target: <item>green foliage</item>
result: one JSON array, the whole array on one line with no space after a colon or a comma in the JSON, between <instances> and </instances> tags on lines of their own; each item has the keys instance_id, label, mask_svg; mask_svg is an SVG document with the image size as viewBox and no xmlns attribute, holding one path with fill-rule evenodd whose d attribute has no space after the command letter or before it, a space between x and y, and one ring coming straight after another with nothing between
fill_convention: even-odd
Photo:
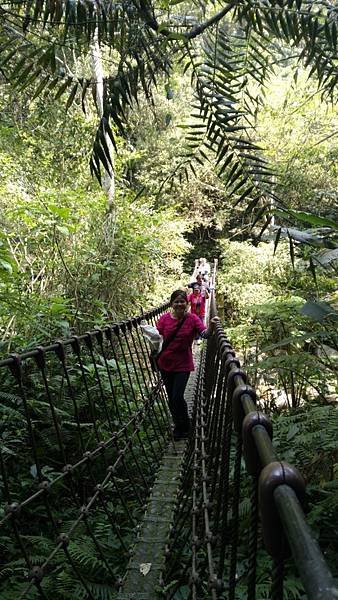
<instances>
[{"instance_id":1,"label":"green foliage","mask_svg":"<svg viewBox=\"0 0 338 600\"><path fill-rule=\"evenodd\" d=\"M338 571L337 554L337 532L332 525L338 504L337 463L338 456L337 439L337 359L338 355L336 279L323 268L316 269L316 279L308 266L306 253L297 247L293 266L288 259L289 245L282 240L277 246L271 242L252 247L247 243L224 241L220 266L218 294L220 299L224 296L224 310L228 326L226 330L235 347L243 358L252 383L259 390L259 405L262 410L269 413L273 421L274 433L273 442L279 458L297 466L308 484L305 508L307 519L335 577ZM269 578L270 562L265 552L259 549L258 560L259 597L269 597ZM290 563L286 571L285 594L286 598L304 598L304 592ZM245 569L244 565L243 587L239 586L239 598L242 589L245 598ZM242 493L244 498L248 492L245 483ZM245 539L245 518L241 530Z\"/></svg>"},{"instance_id":2,"label":"green foliage","mask_svg":"<svg viewBox=\"0 0 338 600\"><path fill-rule=\"evenodd\" d=\"M301 408L294 412L287 414L283 413L274 415L274 443L280 456L298 468L304 476L307 483L307 496L306 505L307 521L314 532L329 564L334 574L338 574L337 547L337 533L335 517L338 509L338 454L337 409L335 405L329 406L319 406L311 404Z\"/></svg>"},{"instance_id":3,"label":"green foliage","mask_svg":"<svg viewBox=\"0 0 338 600\"><path fill-rule=\"evenodd\" d=\"M322 400L336 393L336 371L338 339L335 323L327 310L324 320L309 318L307 308L313 304L305 301L319 290L329 299L334 299L335 281L323 272L314 281L305 262L297 257L294 270L288 260L288 247L280 244L275 252L272 243L252 248L249 244L234 242L223 242L224 251L219 280L219 293L223 293L226 315L230 321L229 334L235 346L243 353L246 366L267 405L283 403L295 407L316 396ZM316 303L317 312L321 304Z\"/></svg>"},{"instance_id":4,"label":"green foliage","mask_svg":"<svg viewBox=\"0 0 338 600\"><path fill-rule=\"evenodd\" d=\"M10 250L7 239L2 231L0 234L0 280L2 284L6 284L10 279L13 274L16 270L16 264L13 256Z\"/></svg>"},{"instance_id":5,"label":"green foliage","mask_svg":"<svg viewBox=\"0 0 338 600\"><path fill-rule=\"evenodd\" d=\"M275 290L286 287L292 272L289 259L287 246L280 244L275 254L272 244L264 244L254 247L248 243L234 242L224 240L221 245L222 252L218 282L219 293L224 294L228 309L227 314L234 321L243 315L248 315L251 306L257 304L261 301L272 300L275 295Z\"/></svg>"},{"instance_id":6,"label":"green foliage","mask_svg":"<svg viewBox=\"0 0 338 600\"><path fill-rule=\"evenodd\" d=\"M314 220L320 214L326 218L335 219L335 211L337 183L337 173L336 162L337 144L336 137L338 117L335 105L324 102L318 93L314 82L308 78L308 70L299 69L296 82L292 77L294 66L292 62L283 70L279 68L269 85L269 93L266 97L264 110L259 114L258 123L262 141L266 149L266 153L273 162L278 173L277 192L282 195L286 207L310 213L304 223L323 226L328 224ZM296 215L292 213L292 217L300 218L301 214Z\"/></svg>"},{"instance_id":7,"label":"green foliage","mask_svg":"<svg viewBox=\"0 0 338 600\"><path fill-rule=\"evenodd\" d=\"M254 236L257 246L225 241L217 246L222 258L218 294L224 296L229 332L261 394L262 402L269 411L284 403L300 412L276 418L277 438L282 455L295 459L315 480L314 469L324 471L310 492L311 518L331 559L335 550L325 513L338 505L335 495L336 447L328 435L336 436L332 413L312 406L313 400L324 402L336 395L337 337L334 321L325 315L321 323L304 315L304 307L323 306L323 301L336 309L337 237L335 206L337 193L336 148L337 111L322 99L334 99L336 81L337 8L331 4L292 2L272 6L264 2L227 4L219 10L213 2L199 6L165 1L159 7L148 1L137 4L70 1L24 1L3 3L0 12L0 72L7 84L0 97L0 205L2 228L0 240L0 350L5 353L131 314L163 299L181 281L181 262L189 246L183 238L188 229L201 250L208 239L227 234L241 240ZM20 489L19 476L24 472L22 488L28 491L36 479L36 464L25 452L26 434L21 399L4 385L2 394L3 452ZM87 532L83 528L68 549L94 597L104 600L112 595L110 576ZM39 451L47 457L44 477L53 479L60 463L56 436L51 427L52 415L42 389L29 374L36 393L28 396L39 434ZM60 551L45 582L49 593L57 598L87 597L69 569L64 567ZM25 587L26 568L7 539L3 542L7 563L1 574L8 599L20 597ZM57 417L63 424L68 453L79 452L79 437L71 417L71 401L56 376ZM89 96L96 96L97 83L88 58L97 40L102 51L104 101L103 116L98 120ZM113 210L107 213L105 196L87 174L87 161L99 181L114 163L117 190ZM73 364L72 383L77 390L82 418L81 432L89 449L95 444L77 364ZM35 524L25 534L33 564L41 564L50 550L48 536L41 539ZM99 512L93 525L103 536L102 548L114 565L119 544L111 534L104 514ZM269 597L268 560L263 552L259 558L259 598ZM291 572L287 582L287 597L300 598L303 592ZM84 364L95 402L99 392L94 382L93 364ZM325 418L330 422L327 436L314 430L316 421L325 429ZM107 138L120 153L111 161ZM258 245L258 238L276 238L276 243ZM240 512L246 527L247 505L243 500ZM71 507L67 504L65 520L75 519ZM317 96L313 76L317 78L323 97ZM131 535L126 523L121 522L127 541ZM240 565L240 577L245 575L245 560ZM109 392L109 383L103 376L103 389ZM103 415L103 437L109 434Z\"/></svg>"},{"instance_id":8,"label":"green foliage","mask_svg":"<svg viewBox=\"0 0 338 600\"><path fill-rule=\"evenodd\" d=\"M3 25L0 64L4 74L16 90L27 91L31 98L53 94L56 100L67 92L66 109L70 109L76 100L85 109L90 90L96 98L97 84L96 75L89 74L84 60L96 44L108 47L111 53L105 57L107 74L102 77L105 103L94 141L91 168L98 180L102 179L101 168L107 173L113 166L107 140L117 148L117 131L124 136L128 135L129 114L143 96L151 104L153 91L162 77L166 79L167 97L172 98L172 91L168 81L174 67L183 64L184 72L189 72L194 90L192 121L188 126L187 153L183 153L178 175L181 182L197 175L194 163L202 166L209 161L211 153L219 175L225 178L225 187L235 206L244 204L249 214L254 210L254 224L270 212L272 203L280 202L274 193L272 172L252 135L258 113L263 103L264 89L270 79L275 63L294 62L294 68L308 67L310 76L316 76L324 97L333 98L337 77L334 65L337 44L336 7L315 2L302 4L302 0L275 7L259 2L252 6L244 2L230 4L220 9L210 2L203 6L164 2L164 11L158 11L150 0L137 5L71 1L51 3L30 0L19 3L6 3L0 15ZM269 215L262 224L264 230L272 219ZM292 47L292 60L288 47ZM187 30L187 19L191 28Z\"/></svg>"},{"instance_id":9,"label":"green foliage","mask_svg":"<svg viewBox=\"0 0 338 600\"><path fill-rule=\"evenodd\" d=\"M152 199L145 196L135 199L132 191L119 189L116 194L118 209L115 214L107 214L105 196L88 176L85 163L90 144L90 128L94 116L83 116L74 106L72 126L66 129L67 115L52 104L36 101L27 108L19 101L5 95L0 100L7 122L0 130L4 133L0 142L0 167L2 174L0 189L0 211L3 227L0 239L0 327L3 353L57 337L69 335L72 327L81 329L109 318L114 320L122 316L139 313L142 307L162 301L168 294L181 274L181 257L188 248L184 238L185 221L177 215L174 208L152 209ZM43 123L46 118L57 133L52 141L47 137ZM121 175L124 168L124 156L115 164ZM8 102L16 109L16 114L9 111Z\"/></svg>"}]
</instances>

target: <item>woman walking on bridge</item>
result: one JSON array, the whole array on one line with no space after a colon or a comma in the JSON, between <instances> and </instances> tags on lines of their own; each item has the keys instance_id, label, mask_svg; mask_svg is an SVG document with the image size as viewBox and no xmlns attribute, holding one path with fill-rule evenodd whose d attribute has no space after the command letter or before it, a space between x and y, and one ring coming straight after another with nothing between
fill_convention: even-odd
<instances>
[{"instance_id":1,"label":"woman walking on bridge","mask_svg":"<svg viewBox=\"0 0 338 600\"><path fill-rule=\"evenodd\" d=\"M197 283L193 287L193 292L188 296L187 300L190 305L191 309L191 313L196 314L200 319L204 325L205 319L206 301L209 297L208 291L202 291Z\"/></svg>"},{"instance_id":2,"label":"woman walking on bridge","mask_svg":"<svg viewBox=\"0 0 338 600\"><path fill-rule=\"evenodd\" d=\"M169 399L169 406L174 422L174 439L182 439L188 436L190 428L187 406L184 396L185 389L191 372L194 368L192 353L192 343L198 334L207 339L213 332L215 323L219 317L214 317L210 322L208 330L196 314L187 312L188 300L186 292L178 289L172 293L170 300L172 311L162 315L157 324L157 329L163 337L163 345L157 361Z\"/></svg>"}]
</instances>

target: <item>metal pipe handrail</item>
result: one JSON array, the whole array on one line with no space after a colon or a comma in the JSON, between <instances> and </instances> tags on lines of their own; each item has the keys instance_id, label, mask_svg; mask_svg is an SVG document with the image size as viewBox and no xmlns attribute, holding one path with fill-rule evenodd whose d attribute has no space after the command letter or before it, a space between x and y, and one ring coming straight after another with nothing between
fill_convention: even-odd
<instances>
[{"instance_id":1,"label":"metal pipe handrail","mask_svg":"<svg viewBox=\"0 0 338 600\"><path fill-rule=\"evenodd\" d=\"M303 584L309 599L314 600L333 600L338 597L338 588L319 546L311 530L307 524L303 510L293 489L286 485L279 485L274 492L274 498L283 527L291 549L295 563L298 569Z\"/></svg>"}]
</instances>

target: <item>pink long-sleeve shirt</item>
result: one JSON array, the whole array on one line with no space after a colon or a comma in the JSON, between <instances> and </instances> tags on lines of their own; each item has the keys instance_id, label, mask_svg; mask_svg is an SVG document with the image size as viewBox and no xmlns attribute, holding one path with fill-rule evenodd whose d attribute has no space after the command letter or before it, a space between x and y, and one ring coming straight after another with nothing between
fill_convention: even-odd
<instances>
[{"instance_id":1,"label":"pink long-sleeve shirt","mask_svg":"<svg viewBox=\"0 0 338 600\"><path fill-rule=\"evenodd\" d=\"M183 323L175 337L164 351L160 353L158 360L158 365L160 369L172 372L189 372L194 370L194 365L192 355L192 344L197 334L202 333L206 328L197 315L188 312ZM173 317L172 313L166 313L160 317L156 325L159 332L163 336L164 340L178 327L179 321Z\"/></svg>"}]
</instances>

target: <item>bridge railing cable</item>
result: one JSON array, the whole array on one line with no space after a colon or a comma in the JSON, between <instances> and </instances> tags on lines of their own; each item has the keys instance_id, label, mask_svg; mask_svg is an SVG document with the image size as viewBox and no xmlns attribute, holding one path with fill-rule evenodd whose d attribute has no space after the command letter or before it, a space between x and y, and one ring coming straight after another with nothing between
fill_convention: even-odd
<instances>
[{"instance_id":1,"label":"bridge railing cable","mask_svg":"<svg viewBox=\"0 0 338 600\"><path fill-rule=\"evenodd\" d=\"M141 318L153 324L169 306L165 304L138 317L0 360L0 594L1 600L83 598L94 600L116 597L161 458L171 436L170 419L165 395L159 377L151 371L149 352L140 329ZM272 425L268 417L259 411L259 402L220 323L203 349L195 383L195 399L192 418L193 434L187 444L176 513L167 550L161 597L194 600L218 599L281 600L287 596L288 575L299 574L298 592L313 600L331 600L338 597L338 588L302 512L305 489L302 477L294 467L279 459L272 441ZM215 295L211 293L210 318L216 314Z\"/></svg>"},{"instance_id":2,"label":"bridge railing cable","mask_svg":"<svg viewBox=\"0 0 338 600\"><path fill-rule=\"evenodd\" d=\"M0 596L2 600L28 598L87 598L95 600L113 594L120 586L136 531L164 449L171 435L170 421L166 401L161 384L151 371L147 347L140 329L141 319L156 320L169 306L165 304L142 316L98 329L43 347L38 347L18 355L12 355L0 362L0 475L0 541L1 553L0 578Z\"/></svg>"},{"instance_id":3,"label":"bridge railing cable","mask_svg":"<svg viewBox=\"0 0 338 600\"><path fill-rule=\"evenodd\" d=\"M222 325L218 322L215 335L209 338L199 366L199 375L195 396L194 433L188 446L176 516L168 549L166 571L163 576L167 599L191 598L195 600L207 598L234 600L238 598L281 600L288 597L288 581L297 581L297 591L312 600L331 600L338 597L338 588L315 538L307 523L303 508L305 493L305 482L298 470L278 457L272 441L273 433L271 420L259 410L256 392L250 385L231 344L224 332ZM212 293L210 305L210 318L216 315L215 297Z\"/></svg>"}]
</instances>

